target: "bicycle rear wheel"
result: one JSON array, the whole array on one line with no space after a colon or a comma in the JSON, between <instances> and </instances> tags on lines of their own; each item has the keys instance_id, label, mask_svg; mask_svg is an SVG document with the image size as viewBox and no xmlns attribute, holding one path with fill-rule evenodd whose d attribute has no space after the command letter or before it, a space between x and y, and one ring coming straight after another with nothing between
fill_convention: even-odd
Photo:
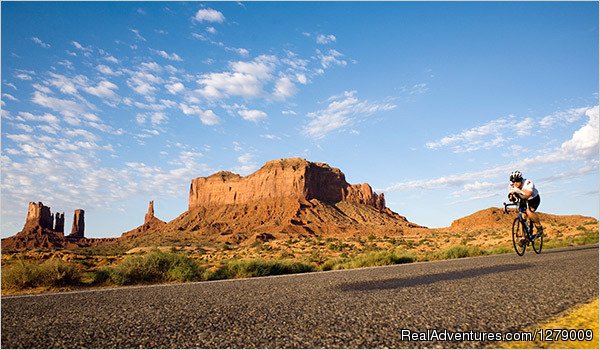
<instances>
[{"instance_id":1,"label":"bicycle rear wheel","mask_svg":"<svg viewBox=\"0 0 600 350\"><path fill-rule=\"evenodd\" d=\"M525 252L526 246L526 245L521 246L520 243L521 239L525 239L525 236L524 236L522 224L518 217L513 221L512 230L512 234L513 246L516 252L519 256L523 256Z\"/></svg>"},{"instance_id":2,"label":"bicycle rear wheel","mask_svg":"<svg viewBox=\"0 0 600 350\"><path fill-rule=\"evenodd\" d=\"M540 237L536 238L532 241L532 246L535 253L540 254L542 250L543 242L543 233ZM535 226L531 225L532 229L532 232L534 229L532 228ZM537 227L535 230L536 231L537 231ZM533 236L533 231L532 234Z\"/></svg>"}]
</instances>

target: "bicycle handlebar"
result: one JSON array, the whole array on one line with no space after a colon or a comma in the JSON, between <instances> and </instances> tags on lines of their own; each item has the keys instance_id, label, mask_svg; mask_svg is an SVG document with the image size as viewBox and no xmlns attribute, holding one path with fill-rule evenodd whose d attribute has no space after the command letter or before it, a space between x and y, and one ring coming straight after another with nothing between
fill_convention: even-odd
<instances>
[{"instance_id":1,"label":"bicycle handlebar","mask_svg":"<svg viewBox=\"0 0 600 350\"><path fill-rule=\"evenodd\" d=\"M506 209L510 206L518 206L518 203L517 202L513 202L508 204L504 202L503 203L504 209L504 213L507 214L508 214L508 209Z\"/></svg>"}]
</instances>

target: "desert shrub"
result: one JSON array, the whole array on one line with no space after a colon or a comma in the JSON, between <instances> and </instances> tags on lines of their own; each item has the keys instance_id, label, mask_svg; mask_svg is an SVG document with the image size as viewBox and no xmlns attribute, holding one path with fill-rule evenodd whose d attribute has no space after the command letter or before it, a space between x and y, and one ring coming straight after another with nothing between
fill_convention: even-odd
<instances>
[{"instance_id":1,"label":"desert shrub","mask_svg":"<svg viewBox=\"0 0 600 350\"><path fill-rule=\"evenodd\" d=\"M586 229L583 234L578 235L574 238L573 243L577 245L585 245L587 244L598 243L599 240L598 231L590 230Z\"/></svg>"},{"instance_id":2,"label":"desert shrub","mask_svg":"<svg viewBox=\"0 0 600 350\"><path fill-rule=\"evenodd\" d=\"M378 252L373 252L357 256L353 258L337 258L326 261L320 268L325 271L330 270L346 269L375 266L382 266L398 264L409 263L416 261L415 255L410 253L403 253L399 254L393 251L382 251Z\"/></svg>"},{"instance_id":3,"label":"desert shrub","mask_svg":"<svg viewBox=\"0 0 600 350\"><path fill-rule=\"evenodd\" d=\"M472 256L476 256L484 254L479 247L470 247L463 245L459 245L457 246L453 246L439 253L440 259L451 259L462 258Z\"/></svg>"},{"instance_id":4,"label":"desert shrub","mask_svg":"<svg viewBox=\"0 0 600 350\"><path fill-rule=\"evenodd\" d=\"M110 267L104 266L99 268L91 273L91 283L94 284L99 284L107 282L111 280L111 273L112 273L114 269Z\"/></svg>"},{"instance_id":5,"label":"desert shrub","mask_svg":"<svg viewBox=\"0 0 600 350\"><path fill-rule=\"evenodd\" d=\"M214 271L211 271L204 276L206 280L224 279L239 278L254 277L274 275L291 274L315 271L315 266L304 262L292 260L272 260L253 259L249 260L230 260Z\"/></svg>"},{"instance_id":6,"label":"desert shrub","mask_svg":"<svg viewBox=\"0 0 600 350\"><path fill-rule=\"evenodd\" d=\"M57 258L52 258L41 263L29 262L20 260L2 269L2 288L13 289L17 290L38 287L56 287L77 285L81 284L81 274L79 270L75 265L67 263Z\"/></svg>"},{"instance_id":7,"label":"desert shrub","mask_svg":"<svg viewBox=\"0 0 600 350\"><path fill-rule=\"evenodd\" d=\"M498 246L500 247L496 247L486 250L484 253L488 255L504 254L513 252L513 248L512 247L502 246Z\"/></svg>"},{"instance_id":8,"label":"desert shrub","mask_svg":"<svg viewBox=\"0 0 600 350\"><path fill-rule=\"evenodd\" d=\"M108 279L117 284L123 285L150 282L164 282L177 281L182 282L199 280L202 274L202 270L194 260L182 254L157 251L153 251L141 256L134 256L128 257L115 267L97 270L96 282L102 282Z\"/></svg>"}]
</instances>

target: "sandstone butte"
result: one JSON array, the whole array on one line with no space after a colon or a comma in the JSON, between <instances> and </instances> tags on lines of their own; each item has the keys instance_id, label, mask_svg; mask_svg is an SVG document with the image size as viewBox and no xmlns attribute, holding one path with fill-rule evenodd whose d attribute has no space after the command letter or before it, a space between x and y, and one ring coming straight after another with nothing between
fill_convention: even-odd
<instances>
[{"instance_id":1,"label":"sandstone butte","mask_svg":"<svg viewBox=\"0 0 600 350\"><path fill-rule=\"evenodd\" d=\"M202 231L208 233L277 233L321 235L376 234L400 234L407 228L420 227L386 207L384 194L376 194L368 184L354 185L347 183L344 174L339 170L324 163L312 162L299 158L291 158L270 161L254 173L245 177L229 172L222 171L207 177L200 177L192 180L189 193L188 210L162 228L163 230L192 231Z\"/></svg>"}]
</instances>

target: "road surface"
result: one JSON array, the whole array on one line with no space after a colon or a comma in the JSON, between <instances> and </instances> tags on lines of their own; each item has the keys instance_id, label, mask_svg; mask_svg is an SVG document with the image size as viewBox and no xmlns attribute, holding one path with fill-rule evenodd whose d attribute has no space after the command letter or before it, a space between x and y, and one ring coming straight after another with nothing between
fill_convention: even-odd
<instances>
[{"instance_id":1,"label":"road surface","mask_svg":"<svg viewBox=\"0 0 600 350\"><path fill-rule=\"evenodd\" d=\"M598 296L598 245L544 251L540 256L528 251L523 258L512 254L352 270L239 280L122 288L45 295L2 298L1 348L298 348L461 347L481 347L486 344L478 341L412 341L402 337L403 332L428 330L504 332L516 331L541 322L577 304L587 302Z\"/></svg>"}]
</instances>

